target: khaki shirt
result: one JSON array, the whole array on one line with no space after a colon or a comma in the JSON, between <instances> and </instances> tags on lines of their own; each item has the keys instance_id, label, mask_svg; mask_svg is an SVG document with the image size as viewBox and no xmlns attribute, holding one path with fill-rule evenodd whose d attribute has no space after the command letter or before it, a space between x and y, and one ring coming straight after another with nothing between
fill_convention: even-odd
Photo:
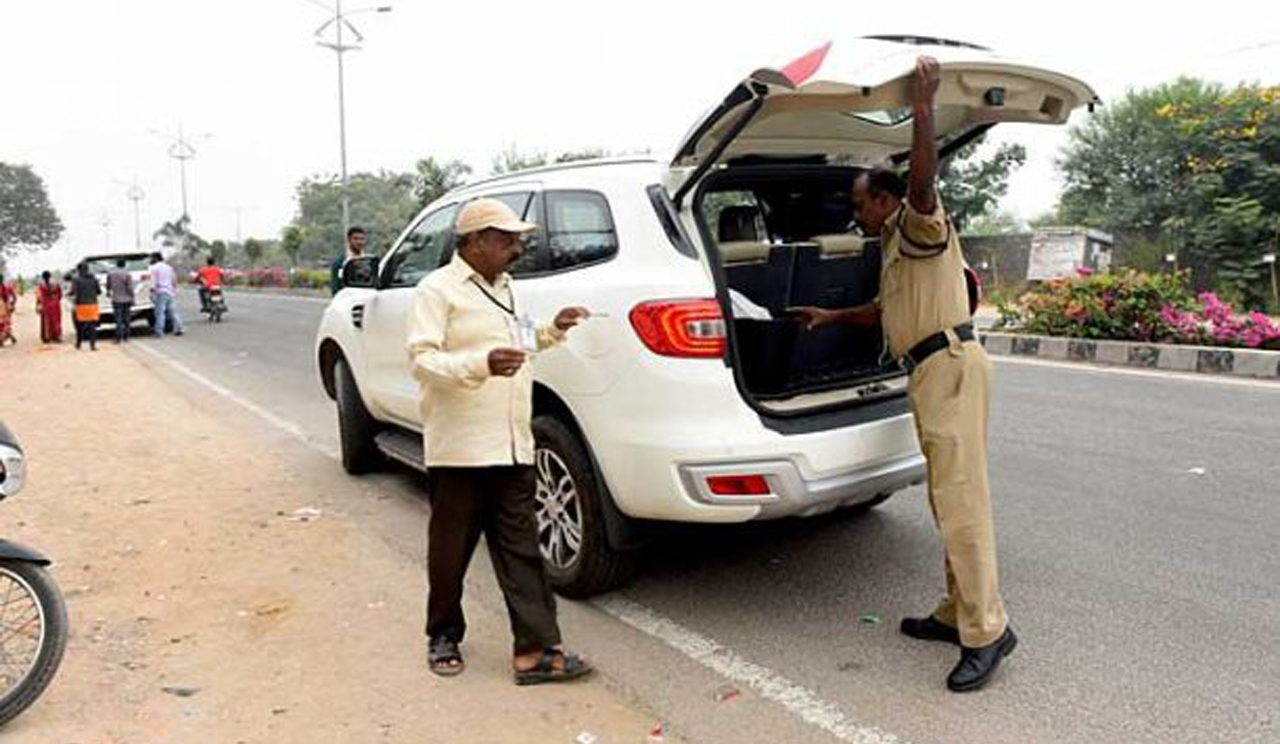
<instances>
[{"instance_id":1,"label":"khaki shirt","mask_svg":"<svg viewBox=\"0 0 1280 744\"><path fill-rule=\"evenodd\" d=\"M881 235L882 261L879 302L882 324L890 353L901 358L915 345L931 335L971 321L967 286L963 271L965 264L959 240L945 213L940 199L935 195L935 209L931 215L921 215L906 201L887 221Z\"/></svg>"},{"instance_id":2,"label":"khaki shirt","mask_svg":"<svg viewBox=\"0 0 1280 744\"><path fill-rule=\"evenodd\" d=\"M449 264L425 276L417 285L408 323L407 349L411 358L413 375L420 383L425 462L428 467L479 467L533 463L534 442L531 427L533 379L532 359L528 359L514 377L492 376L488 368L488 354L497 347L517 348L512 331L518 309L509 274L501 274L492 286L456 253ZM538 328L538 347L545 350L563 339L564 333L550 325Z\"/></svg>"}]
</instances>

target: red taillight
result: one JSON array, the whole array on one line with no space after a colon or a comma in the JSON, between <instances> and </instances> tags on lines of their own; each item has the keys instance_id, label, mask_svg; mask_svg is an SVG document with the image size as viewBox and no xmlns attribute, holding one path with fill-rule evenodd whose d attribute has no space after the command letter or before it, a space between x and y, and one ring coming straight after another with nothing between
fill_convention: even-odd
<instances>
[{"instance_id":1,"label":"red taillight","mask_svg":"<svg viewBox=\"0 0 1280 744\"><path fill-rule=\"evenodd\" d=\"M709 476L706 480L708 487L713 495L720 496L763 496L772 493L764 475L731 475L729 476Z\"/></svg>"},{"instance_id":2,"label":"red taillight","mask_svg":"<svg viewBox=\"0 0 1280 744\"><path fill-rule=\"evenodd\" d=\"M630 314L631 324L644 344L654 353L665 356L699 358L721 358L725 351L725 325L718 302L712 298L691 300L666 300L646 302L635 307Z\"/></svg>"}]
</instances>

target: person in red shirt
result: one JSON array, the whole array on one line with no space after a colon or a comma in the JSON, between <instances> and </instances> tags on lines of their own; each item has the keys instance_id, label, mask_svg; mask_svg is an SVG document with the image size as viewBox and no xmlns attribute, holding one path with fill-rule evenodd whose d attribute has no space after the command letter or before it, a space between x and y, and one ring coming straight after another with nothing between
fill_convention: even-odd
<instances>
[{"instance_id":1,"label":"person in red shirt","mask_svg":"<svg viewBox=\"0 0 1280 744\"><path fill-rule=\"evenodd\" d=\"M197 271L197 275L202 311L207 310L208 304L209 290L221 288L224 276L224 270L215 265L213 257L209 256L206 261L206 265Z\"/></svg>"}]
</instances>

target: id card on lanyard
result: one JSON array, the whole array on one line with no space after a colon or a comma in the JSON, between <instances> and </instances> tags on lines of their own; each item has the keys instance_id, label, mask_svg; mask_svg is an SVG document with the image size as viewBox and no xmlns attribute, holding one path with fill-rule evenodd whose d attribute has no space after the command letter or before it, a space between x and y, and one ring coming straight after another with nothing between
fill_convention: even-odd
<instances>
[{"instance_id":1,"label":"id card on lanyard","mask_svg":"<svg viewBox=\"0 0 1280 744\"><path fill-rule=\"evenodd\" d=\"M503 311L506 317L513 347L527 353L534 353L538 351L538 336L536 324L525 314L516 313L514 293L510 294L510 306L503 303L496 298L488 291L473 277L472 282L480 292L496 306Z\"/></svg>"}]
</instances>

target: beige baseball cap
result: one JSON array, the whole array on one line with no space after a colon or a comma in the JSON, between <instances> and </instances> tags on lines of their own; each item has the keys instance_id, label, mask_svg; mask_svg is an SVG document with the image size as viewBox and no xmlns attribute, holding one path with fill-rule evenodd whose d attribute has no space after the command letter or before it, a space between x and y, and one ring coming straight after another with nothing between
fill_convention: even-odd
<instances>
[{"instance_id":1,"label":"beige baseball cap","mask_svg":"<svg viewBox=\"0 0 1280 744\"><path fill-rule=\"evenodd\" d=\"M459 213L456 220L455 231L460 236L491 228L513 233L525 233L536 229L536 225L519 219L512 209L502 202L491 198L479 198L466 204Z\"/></svg>"}]
</instances>

